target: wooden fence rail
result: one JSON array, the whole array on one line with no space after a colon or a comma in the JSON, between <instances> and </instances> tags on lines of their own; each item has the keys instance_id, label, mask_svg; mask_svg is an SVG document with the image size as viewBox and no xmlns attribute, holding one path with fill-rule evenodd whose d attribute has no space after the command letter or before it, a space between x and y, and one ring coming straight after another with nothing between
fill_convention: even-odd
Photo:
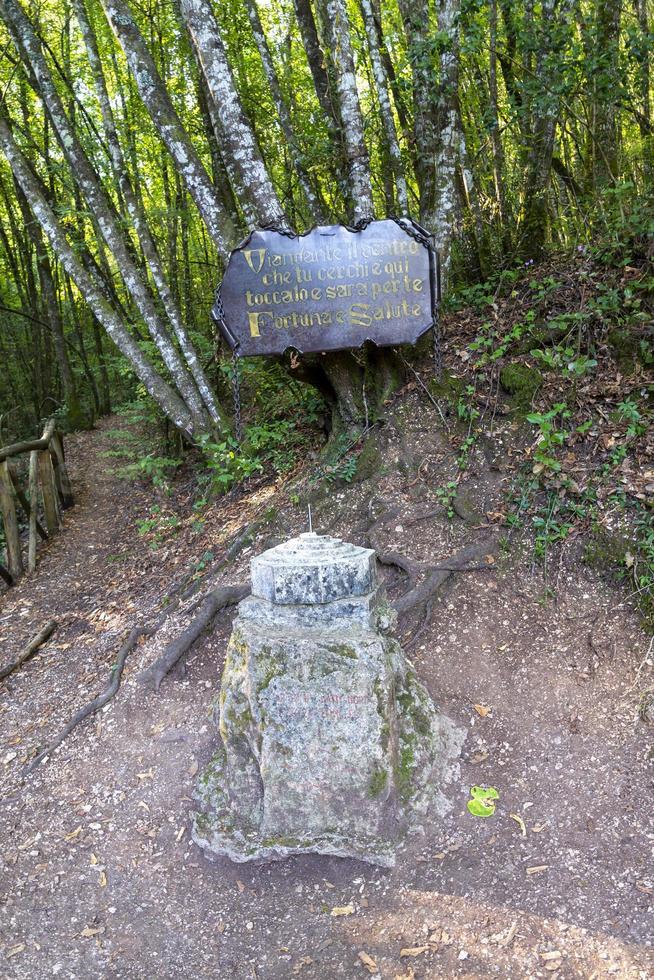
<instances>
[{"instance_id":1,"label":"wooden fence rail","mask_svg":"<svg viewBox=\"0 0 654 980\"><path fill-rule=\"evenodd\" d=\"M27 569L32 572L36 565L38 539L46 540L60 530L62 525L62 512L73 504L72 488L65 462L63 436L55 427L55 419L49 419L40 439L18 443L0 448L0 516L4 529L7 566L0 562L0 577L9 585L13 585L24 572L25 568L17 505L21 508L28 522L27 551ZM23 488L13 461L17 456L29 454L29 464L27 494ZM39 519L39 494L41 499L45 528Z\"/></svg>"}]
</instances>

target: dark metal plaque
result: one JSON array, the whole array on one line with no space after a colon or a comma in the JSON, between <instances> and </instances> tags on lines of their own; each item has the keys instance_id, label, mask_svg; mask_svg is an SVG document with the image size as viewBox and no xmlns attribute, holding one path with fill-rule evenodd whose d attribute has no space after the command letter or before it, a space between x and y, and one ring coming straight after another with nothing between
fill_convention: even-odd
<instances>
[{"instance_id":1,"label":"dark metal plaque","mask_svg":"<svg viewBox=\"0 0 654 980\"><path fill-rule=\"evenodd\" d=\"M389 219L371 222L359 231L338 225L320 226L302 236L292 237L276 230L256 230L232 253L212 312L231 348L241 356L283 353L288 347L304 353L357 348L369 339L379 346L413 343L432 326L437 300L437 257L424 230L408 220L397 221Z\"/></svg>"}]
</instances>

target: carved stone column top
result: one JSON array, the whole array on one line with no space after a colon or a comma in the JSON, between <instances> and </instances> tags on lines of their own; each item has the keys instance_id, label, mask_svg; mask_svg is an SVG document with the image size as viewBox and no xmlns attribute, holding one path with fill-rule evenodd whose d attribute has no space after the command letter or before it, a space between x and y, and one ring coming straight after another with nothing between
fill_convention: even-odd
<instances>
[{"instance_id":1,"label":"carved stone column top","mask_svg":"<svg viewBox=\"0 0 654 980\"><path fill-rule=\"evenodd\" d=\"M374 592L377 587L375 552L343 541L339 538L307 532L251 559L252 595L280 605L301 605L322 604L349 597L362 596Z\"/></svg>"}]
</instances>

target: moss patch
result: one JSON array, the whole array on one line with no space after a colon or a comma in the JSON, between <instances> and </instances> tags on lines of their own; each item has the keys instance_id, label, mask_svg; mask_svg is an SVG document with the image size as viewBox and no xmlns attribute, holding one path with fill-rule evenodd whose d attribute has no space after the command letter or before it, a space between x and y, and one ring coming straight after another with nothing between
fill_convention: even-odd
<instances>
[{"instance_id":1,"label":"moss patch","mask_svg":"<svg viewBox=\"0 0 654 980\"><path fill-rule=\"evenodd\" d=\"M592 535L585 545L583 556L585 563L601 571L615 571L616 566L624 567L625 556L630 547L630 542L622 536L614 534L602 528L597 527L593 530Z\"/></svg>"},{"instance_id":2,"label":"moss patch","mask_svg":"<svg viewBox=\"0 0 654 980\"><path fill-rule=\"evenodd\" d=\"M616 328L608 333L607 340L608 344L612 351L619 368L623 375L629 375L634 372L639 353L639 342L636 336L627 330Z\"/></svg>"},{"instance_id":3,"label":"moss patch","mask_svg":"<svg viewBox=\"0 0 654 980\"><path fill-rule=\"evenodd\" d=\"M375 799L381 796L384 792L388 784L388 771L384 768L380 767L375 769L371 777L368 791L371 798Z\"/></svg>"},{"instance_id":4,"label":"moss patch","mask_svg":"<svg viewBox=\"0 0 654 980\"><path fill-rule=\"evenodd\" d=\"M428 384L429 390L433 397L438 398L443 398L456 404L463 393L465 385L464 380L456 376L443 371L440 379L431 379Z\"/></svg>"},{"instance_id":5,"label":"moss patch","mask_svg":"<svg viewBox=\"0 0 654 980\"><path fill-rule=\"evenodd\" d=\"M505 366L500 373L500 383L504 391L511 396L516 406L523 411L530 408L535 394L541 382L539 372L535 369L519 362L513 362Z\"/></svg>"},{"instance_id":6,"label":"moss patch","mask_svg":"<svg viewBox=\"0 0 654 980\"><path fill-rule=\"evenodd\" d=\"M354 482L362 482L369 479L380 471L383 466L383 458L378 448L372 439L368 439L357 459L356 471L354 478Z\"/></svg>"}]
</instances>

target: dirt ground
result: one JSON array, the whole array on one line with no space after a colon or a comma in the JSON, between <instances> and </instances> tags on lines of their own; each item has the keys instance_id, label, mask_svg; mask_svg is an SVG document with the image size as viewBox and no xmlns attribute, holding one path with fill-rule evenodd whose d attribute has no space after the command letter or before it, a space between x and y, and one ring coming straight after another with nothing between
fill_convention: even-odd
<instances>
[{"instance_id":1,"label":"dirt ground","mask_svg":"<svg viewBox=\"0 0 654 980\"><path fill-rule=\"evenodd\" d=\"M275 518L238 560L209 581L246 581L249 556L280 538L306 529L303 507L290 503L285 488L264 482L249 495L211 507L202 530L196 531L183 499L163 504L184 514L181 530L150 550L138 530L152 512L152 491L116 477L116 462L100 455L112 445L107 431L123 423L113 419L67 440L77 504L66 516L66 530L43 552L37 571L0 599L0 663L4 663L52 616L60 623L52 641L0 687L0 891L0 976L8 978L259 978L269 980L379 976L389 980L447 977L649 978L654 976L654 824L651 728L638 719L637 705L651 645L625 595L583 564L571 547L546 579L518 541L500 548L493 569L454 576L435 603L432 620L409 655L436 703L468 732L450 816L407 839L391 872L353 861L311 855L261 866L207 860L188 838L194 777L210 757L216 735L208 713L219 686L230 621L224 613L157 693L146 691L137 676L189 620L185 606L173 611L158 634L131 654L118 696L100 715L78 727L53 756L25 779L23 767L80 706L102 690L121 639L134 624L155 619L172 584L210 549L218 558L226 541L264 507L277 506ZM448 556L490 528L441 515L419 521L415 516L438 505L433 493L452 465L446 439L418 407L409 405L401 437L388 437L385 471L364 483L333 490L314 502L314 528L362 543L376 508L399 508L376 536L377 545L432 562ZM505 422L495 432L497 452L472 461L467 489L483 516L501 507L510 474L502 428ZM500 798L493 818L474 818L465 807L474 784L495 786Z\"/></svg>"}]
</instances>

